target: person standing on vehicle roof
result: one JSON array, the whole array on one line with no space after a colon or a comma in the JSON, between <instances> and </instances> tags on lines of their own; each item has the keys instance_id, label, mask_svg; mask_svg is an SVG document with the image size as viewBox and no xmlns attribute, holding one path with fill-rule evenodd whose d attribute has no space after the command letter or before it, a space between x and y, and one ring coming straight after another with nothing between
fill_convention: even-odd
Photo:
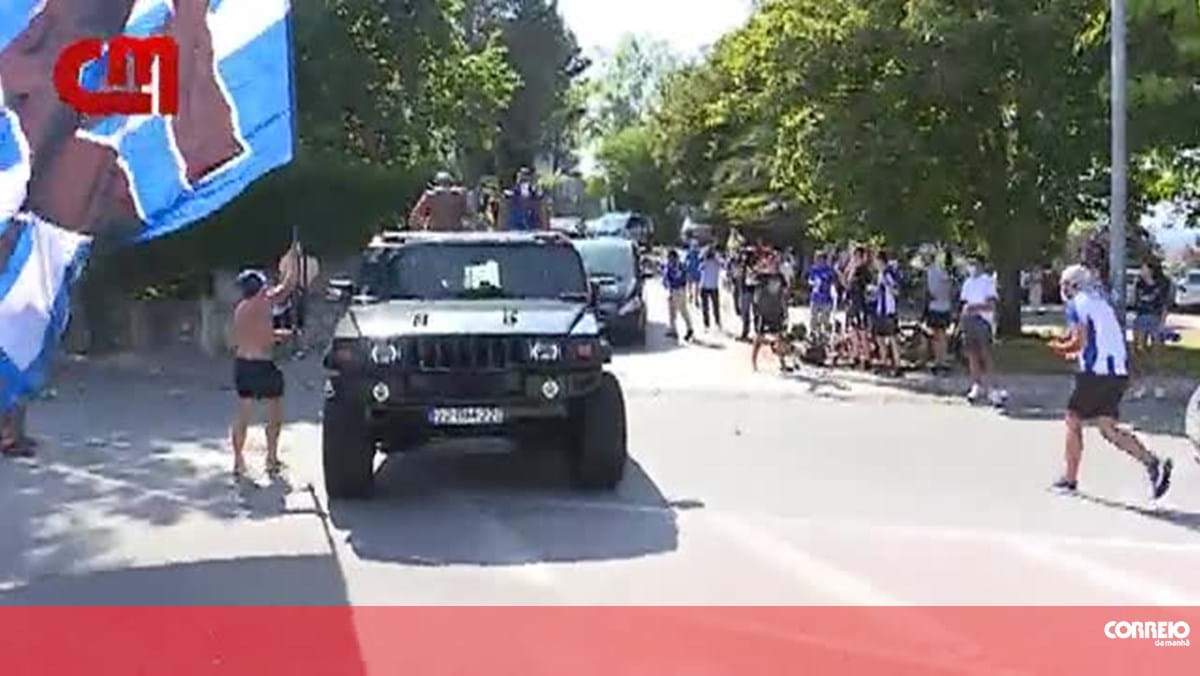
<instances>
[{"instance_id":1,"label":"person standing on vehicle roof","mask_svg":"<svg viewBox=\"0 0 1200 676\"><path fill-rule=\"evenodd\" d=\"M501 207L500 221L502 229L513 231L549 230L550 217L548 199L534 181L533 172L527 168L522 168L517 175L516 183L513 189L505 192Z\"/></svg>"},{"instance_id":2,"label":"person standing on vehicle roof","mask_svg":"<svg viewBox=\"0 0 1200 676\"><path fill-rule=\"evenodd\" d=\"M465 222L469 211L466 190L456 184L450 173L440 171L435 178L433 187L425 191L410 215L409 226L410 230L442 232L458 232L466 229Z\"/></svg>"}]
</instances>

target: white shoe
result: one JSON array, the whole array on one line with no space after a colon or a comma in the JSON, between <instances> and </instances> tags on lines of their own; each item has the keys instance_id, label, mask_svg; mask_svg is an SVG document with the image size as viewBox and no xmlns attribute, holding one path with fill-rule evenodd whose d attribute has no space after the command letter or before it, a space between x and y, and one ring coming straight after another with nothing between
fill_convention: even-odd
<instances>
[{"instance_id":1,"label":"white shoe","mask_svg":"<svg viewBox=\"0 0 1200 676\"><path fill-rule=\"evenodd\" d=\"M1154 390L1154 397L1158 400L1162 400L1166 398L1166 392L1164 388L1160 387L1156 387Z\"/></svg>"},{"instance_id":2,"label":"white shoe","mask_svg":"<svg viewBox=\"0 0 1200 676\"><path fill-rule=\"evenodd\" d=\"M966 396L967 400L971 403L976 403L982 396L982 388L978 384L974 384L969 391Z\"/></svg>"},{"instance_id":3,"label":"white shoe","mask_svg":"<svg viewBox=\"0 0 1200 676\"><path fill-rule=\"evenodd\" d=\"M1130 398L1133 400L1138 400L1142 399L1146 396L1147 392L1147 388L1144 386L1137 386L1130 394Z\"/></svg>"},{"instance_id":4,"label":"white shoe","mask_svg":"<svg viewBox=\"0 0 1200 676\"><path fill-rule=\"evenodd\" d=\"M993 390L989 397L989 401L993 407L1002 407L1007 403L1008 397L1007 391L1003 390Z\"/></svg>"}]
</instances>

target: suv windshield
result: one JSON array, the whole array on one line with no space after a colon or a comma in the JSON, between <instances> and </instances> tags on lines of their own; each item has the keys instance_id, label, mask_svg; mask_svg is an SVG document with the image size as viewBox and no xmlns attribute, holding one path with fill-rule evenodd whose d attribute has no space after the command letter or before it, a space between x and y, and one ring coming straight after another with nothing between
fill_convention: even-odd
<instances>
[{"instance_id":1,"label":"suv windshield","mask_svg":"<svg viewBox=\"0 0 1200 676\"><path fill-rule=\"evenodd\" d=\"M414 245L402 249L375 251L368 254L364 262L361 281L364 294L387 300L424 299L429 300L500 299L572 299L588 297L588 285L578 256L572 247L534 244L484 244L464 245Z\"/></svg>"},{"instance_id":2,"label":"suv windshield","mask_svg":"<svg viewBox=\"0 0 1200 676\"><path fill-rule=\"evenodd\" d=\"M627 280L635 275L633 252L629 246L593 245L580 245L579 250L589 275L615 277L621 280Z\"/></svg>"}]
</instances>

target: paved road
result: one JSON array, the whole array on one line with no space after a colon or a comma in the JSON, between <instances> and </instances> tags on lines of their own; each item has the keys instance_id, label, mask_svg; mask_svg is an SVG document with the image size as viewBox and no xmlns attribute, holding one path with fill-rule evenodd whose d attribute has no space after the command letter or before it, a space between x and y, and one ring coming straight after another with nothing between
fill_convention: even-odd
<instances>
[{"instance_id":1,"label":"paved road","mask_svg":"<svg viewBox=\"0 0 1200 676\"><path fill-rule=\"evenodd\" d=\"M790 379L749 372L747 349L714 332L698 347L669 345L656 322L650 349L618 356L614 365L628 392L632 462L625 486L614 496L579 496L568 491L553 456L510 456L502 444L460 445L382 465L379 500L365 505L330 504L321 488L318 454L319 373L313 362L291 365L290 424L284 435L291 482L236 491L224 475L230 461L223 440L230 395L219 388L226 367L205 362L175 363L162 373L138 363L73 364L64 373L58 399L35 408L32 427L45 433L46 450L36 463L0 463L0 604L1001 604L1200 604L1200 474L1176 425L1153 425L1152 445L1180 461L1176 490L1160 506L1148 504L1140 470L1090 437L1081 498L1055 497L1044 490L1059 468L1058 391L1047 402L1030 400L1007 416L883 383L812 373ZM1146 420L1171 420L1183 413L1178 400L1157 411Z\"/></svg>"}]
</instances>

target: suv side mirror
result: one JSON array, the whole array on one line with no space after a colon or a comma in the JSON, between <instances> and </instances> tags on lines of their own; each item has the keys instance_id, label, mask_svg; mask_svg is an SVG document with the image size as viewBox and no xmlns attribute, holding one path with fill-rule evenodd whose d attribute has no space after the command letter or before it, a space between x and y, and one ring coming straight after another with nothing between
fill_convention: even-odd
<instances>
[{"instance_id":1,"label":"suv side mirror","mask_svg":"<svg viewBox=\"0 0 1200 676\"><path fill-rule=\"evenodd\" d=\"M346 278L336 278L330 280L328 284L326 298L329 302L338 303L348 302L353 298L357 290L353 281Z\"/></svg>"}]
</instances>

